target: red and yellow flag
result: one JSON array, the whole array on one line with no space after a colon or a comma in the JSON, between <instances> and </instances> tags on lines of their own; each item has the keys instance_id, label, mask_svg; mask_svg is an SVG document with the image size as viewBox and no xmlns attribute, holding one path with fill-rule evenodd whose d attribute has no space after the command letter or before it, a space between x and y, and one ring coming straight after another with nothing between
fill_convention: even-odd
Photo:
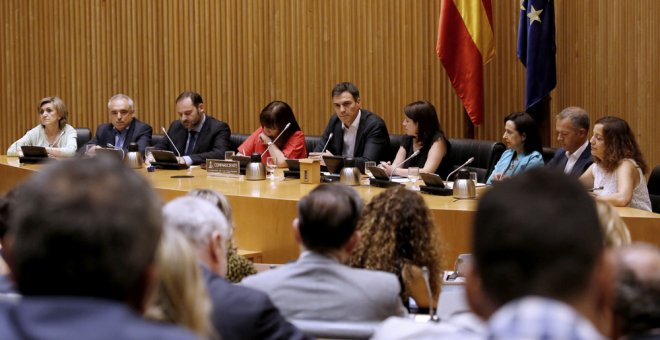
<instances>
[{"instance_id":1,"label":"red and yellow flag","mask_svg":"<svg viewBox=\"0 0 660 340\"><path fill-rule=\"evenodd\" d=\"M473 124L478 125L484 120L483 64L491 60L495 53L495 44L494 37L491 0L442 0L439 24L439 30L436 51L445 69Z\"/></svg>"}]
</instances>

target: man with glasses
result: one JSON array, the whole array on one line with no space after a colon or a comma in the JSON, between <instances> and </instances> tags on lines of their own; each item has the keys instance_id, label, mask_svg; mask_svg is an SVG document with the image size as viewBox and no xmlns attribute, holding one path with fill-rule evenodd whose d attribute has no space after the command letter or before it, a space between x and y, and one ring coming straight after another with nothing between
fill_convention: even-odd
<instances>
[{"instance_id":1,"label":"man with glasses","mask_svg":"<svg viewBox=\"0 0 660 340\"><path fill-rule=\"evenodd\" d=\"M152 137L152 127L140 121L134 117L135 112L133 99L124 94L116 94L109 99L108 104L108 110L110 119L110 123L105 123L98 126L94 138L90 140L80 152L90 156L95 155L96 149L101 148L111 147L128 151L129 144L133 142L137 143L139 151L143 154L146 147L150 145ZM94 147L87 147L91 145Z\"/></svg>"}]
</instances>

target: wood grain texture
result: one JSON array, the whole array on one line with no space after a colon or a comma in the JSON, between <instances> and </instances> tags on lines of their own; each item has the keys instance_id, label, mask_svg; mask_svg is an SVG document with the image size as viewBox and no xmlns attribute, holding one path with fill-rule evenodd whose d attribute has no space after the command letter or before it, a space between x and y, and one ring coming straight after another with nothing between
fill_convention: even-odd
<instances>
[{"instance_id":1,"label":"wood grain texture","mask_svg":"<svg viewBox=\"0 0 660 340\"><path fill-rule=\"evenodd\" d=\"M409 102L422 99L431 101L438 109L441 123L450 137L461 137L465 122L461 106L435 53L440 0L366 0L362 1L270 0L217 1L209 0L5 0L0 3L0 51L0 150L4 150L29 128L37 124L34 105L46 95L60 95L71 110L70 122L75 126L94 128L107 120L106 105L109 96L121 91L136 99L138 117L158 129L176 118L173 100L186 88L201 92L212 115L228 122L234 132L249 133L257 127L259 111L271 100L280 99L291 104L305 133L312 135L320 134L331 114L330 90L337 81L353 81L361 88L363 106L383 116L392 134L401 132L402 108ZM570 1L556 0L558 84L550 107L553 114L568 105L584 106L594 120L606 115L618 115L630 122L649 164L660 164L660 144L655 136L660 127L655 99L660 91L660 37L652 19L660 16L660 2L653 0ZM515 56L518 18L518 1L493 1L496 56L485 68L485 122L474 131L478 139L499 140L503 130L502 117L523 107L524 69Z\"/></svg>"}]
</instances>

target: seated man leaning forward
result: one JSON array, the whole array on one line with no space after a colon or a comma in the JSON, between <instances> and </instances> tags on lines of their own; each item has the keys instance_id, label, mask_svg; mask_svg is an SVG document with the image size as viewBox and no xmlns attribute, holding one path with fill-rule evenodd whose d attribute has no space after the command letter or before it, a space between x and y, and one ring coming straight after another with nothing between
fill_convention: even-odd
<instances>
[{"instance_id":1,"label":"seated man leaning forward","mask_svg":"<svg viewBox=\"0 0 660 340\"><path fill-rule=\"evenodd\" d=\"M332 91L332 101L335 114L331 118L319 142L310 154L311 157L319 157L323 155L334 155L355 158L357 167L364 170L364 161L387 161L389 157L388 152L390 145L389 134L385 122L377 115L365 109L361 109L360 94L358 89L354 84L347 82L336 84Z\"/></svg>"},{"instance_id":2,"label":"seated man leaning forward","mask_svg":"<svg viewBox=\"0 0 660 340\"><path fill-rule=\"evenodd\" d=\"M398 280L392 273L352 268L344 264L358 242L359 234L355 229L362 207L361 199L352 188L341 185L320 185L298 202L298 215L293 224L296 239L304 250L297 261L244 279L243 285L261 290L267 293L286 318L293 319L339 321L378 321L394 315L405 315L405 310L399 297L400 287Z\"/></svg>"},{"instance_id":3,"label":"seated man leaning forward","mask_svg":"<svg viewBox=\"0 0 660 340\"><path fill-rule=\"evenodd\" d=\"M144 311L147 299L156 283L155 253L162 230L162 216L160 212L160 200L144 178L113 159L101 157L54 163L31 177L19 190L11 214L7 257L19 292L23 297L15 303L0 300L0 339L195 339L193 334L174 326L145 320L140 314ZM117 197L131 197L129 201Z\"/></svg>"},{"instance_id":4,"label":"seated man leaning forward","mask_svg":"<svg viewBox=\"0 0 660 340\"><path fill-rule=\"evenodd\" d=\"M84 153L88 156L94 156L97 148L102 148L111 147L128 151L129 144L135 142L138 146L139 151L144 155L145 148L151 144L152 134L152 127L140 121L134 117L135 113L134 102L131 98L124 94L117 94L110 98L107 105L110 119L110 123L105 123L98 126L94 138L85 144L93 147L80 148L79 153Z\"/></svg>"},{"instance_id":5,"label":"seated man leaning forward","mask_svg":"<svg viewBox=\"0 0 660 340\"><path fill-rule=\"evenodd\" d=\"M187 91L180 94L176 100L176 111L180 118L172 123L167 132L172 141L163 137L155 147L160 150L168 150L174 152L178 157L179 164L196 165L204 162L208 159L224 159L224 154L229 148L231 130L227 124L206 114L203 99L199 93Z\"/></svg>"}]
</instances>

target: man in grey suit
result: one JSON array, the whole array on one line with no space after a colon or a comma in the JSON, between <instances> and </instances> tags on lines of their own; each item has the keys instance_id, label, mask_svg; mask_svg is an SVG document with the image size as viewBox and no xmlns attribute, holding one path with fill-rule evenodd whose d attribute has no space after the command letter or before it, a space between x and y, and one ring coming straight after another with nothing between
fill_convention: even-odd
<instances>
[{"instance_id":1,"label":"man in grey suit","mask_svg":"<svg viewBox=\"0 0 660 340\"><path fill-rule=\"evenodd\" d=\"M405 315L405 310L399 297L400 286L396 276L390 273L352 268L344 264L359 240L359 234L356 227L362 206L361 199L352 188L341 185L320 185L298 202L298 215L293 224L296 239L304 249L297 261L244 279L243 285L261 290L267 293L286 318L293 319L338 321L380 321L390 316Z\"/></svg>"},{"instance_id":2,"label":"man in grey suit","mask_svg":"<svg viewBox=\"0 0 660 340\"><path fill-rule=\"evenodd\" d=\"M592 163L591 149L588 137L590 122L589 115L584 109L577 107L567 107L558 114L556 118L556 124L557 140L560 146L551 160L547 164L548 167L562 171L566 174L575 177L579 177Z\"/></svg>"}]
</instances>

